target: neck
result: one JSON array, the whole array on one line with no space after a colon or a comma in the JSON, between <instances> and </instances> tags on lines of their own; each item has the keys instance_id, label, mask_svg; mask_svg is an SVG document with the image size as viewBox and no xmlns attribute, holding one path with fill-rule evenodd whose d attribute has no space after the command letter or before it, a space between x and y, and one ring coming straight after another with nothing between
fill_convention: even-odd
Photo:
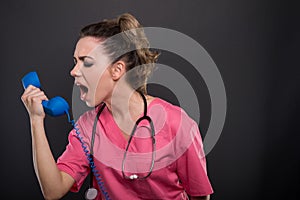
<instances>
[{"instance_id":1,"label":"neck","mask_svg":"<svg viewBox=\"0 0 300 200\"><path fill-rule=\"evenodd\" d=\"M136 91L129 87L122 87L122 89L116 90L114 92L109 100L105 101L106 104L108 109L112 114L115 121L119 127L123 132L123 133L130 134L131 130L135 123L138 118L143 115L144 107L145 106L142 98L140 94Z\"/></svg>"}]
</instances>

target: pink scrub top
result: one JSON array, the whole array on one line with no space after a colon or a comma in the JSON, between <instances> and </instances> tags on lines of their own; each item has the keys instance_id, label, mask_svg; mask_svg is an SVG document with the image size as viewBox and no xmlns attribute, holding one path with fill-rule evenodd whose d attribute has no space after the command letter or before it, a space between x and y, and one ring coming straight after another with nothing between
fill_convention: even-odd
<instances>
[{"instance_id":1,"label":"pink scrub top","mask_svg":"<svg viewBox=\"0 0 300 200\"><path fill-rule=\"evenodd\" d=\"M155 98L148 106L148 116L150 116L153 122L155 130L156 146L154 167L152 173L147 179L141 180L132 180L124 179L122 175L122 163L127 142L120 129L116 123L110 111L105 107L99 118L97 125L94 146L94 159L95 165L104 183L104 186L109 195L110 199L173 199L171 200L187 199L187 194L191 196L204 196L214 193L207 174L206 163L202 141L198 126L181 108L171 104L159 98ZM141 176L145 176L149 171L152 159L152 143L150 127L149 123L144 120L140 124L130 144L125 161L124 173L128 176L134 174ZM69 143L62 155L58 158L57 163L58 168L73 177L75 182L71 189L72 192L78 192L90 171L88 161L75 131L76 130L72 130L69 135ZM100 106L95 109L87 112L80 117L77 122L81 136L89 150L90 145L93 123ZM94 186L98 191L98 195L96 199L103 199L98 185L94 177Z\"/></svg>"}]
</instances>

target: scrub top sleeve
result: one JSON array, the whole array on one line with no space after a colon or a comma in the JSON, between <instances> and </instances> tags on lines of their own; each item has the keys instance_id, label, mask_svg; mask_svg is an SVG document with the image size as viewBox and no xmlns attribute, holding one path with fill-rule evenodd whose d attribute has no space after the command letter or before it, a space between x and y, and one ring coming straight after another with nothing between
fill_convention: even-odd
<instances>
[{"instance_id":1,"label":"scrub top sleeve","mask_svg":"<svg viewBox=\"0 0 300 200\"><path fill-rule=\"evenodd\" d=\"M195 124L192 128L195 133L195 136L193 142L183 155L177 160L177 171L180 181L188 195L193 196L205 196L213 193L212 187L207 175L205 154L204 154L202 141L198 126Z\"/></svg>"},{"instance_id":2,"label":"scrub top sleeve","mask_svg":"<svg viewBox=\"0 0 300 200\"><path fill-rule=\"evenodd\" d=\"M74 185L71 187L70 191L74 192L78 192L84 181L89 172L89 164L86 156L84 152L81 144L74 130L73 129L70 133L68 138L69 142L65 150L61 156L57 159L57 163L58 169L70 175L75 181Z\"/></svg>"}]
</instances>

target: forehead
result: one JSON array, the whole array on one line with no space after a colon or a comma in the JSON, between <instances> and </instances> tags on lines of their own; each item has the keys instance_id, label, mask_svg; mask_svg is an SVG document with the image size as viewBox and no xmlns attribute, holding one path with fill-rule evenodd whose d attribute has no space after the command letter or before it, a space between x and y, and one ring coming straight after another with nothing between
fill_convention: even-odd
<instances>
[{"instance_id":1,"label":"forehead","mask_svg":"<svg viewBox=\"0 0 300 200\"><path fill-rule=\"evenodd\" d=\"M83 38L82 38L77 42L74 54L74 56L79 56L77 57L84 56L85 56L92 52L95 49L100 45L102 40L98 38L92 37L85 37Z\"/></svg>"}]
</instances>

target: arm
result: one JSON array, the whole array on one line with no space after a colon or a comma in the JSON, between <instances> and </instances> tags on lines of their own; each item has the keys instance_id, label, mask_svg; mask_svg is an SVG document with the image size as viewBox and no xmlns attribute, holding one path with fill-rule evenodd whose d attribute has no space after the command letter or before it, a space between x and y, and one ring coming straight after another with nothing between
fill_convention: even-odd
<instances>
[{"instance_id":1,"label":"arm","mask_svg":"<svg viewBox=\"0 0 300 200\"><path fill-rule=\"evenodd\" d=\"M42 100L47 100L47 98L43 92L40 89L33 86L29 86L24 92L21 98L28 112L30 119L31 128L32 144L33 162L35 171L42 191L45 199L58 199L67 193L75 181L71 176L65 173L58 170L57 166L51 151L46 135L44 127L44 122L45 114L43 110L42 103L41 105Z\"/></svg>"}]
</instances>

